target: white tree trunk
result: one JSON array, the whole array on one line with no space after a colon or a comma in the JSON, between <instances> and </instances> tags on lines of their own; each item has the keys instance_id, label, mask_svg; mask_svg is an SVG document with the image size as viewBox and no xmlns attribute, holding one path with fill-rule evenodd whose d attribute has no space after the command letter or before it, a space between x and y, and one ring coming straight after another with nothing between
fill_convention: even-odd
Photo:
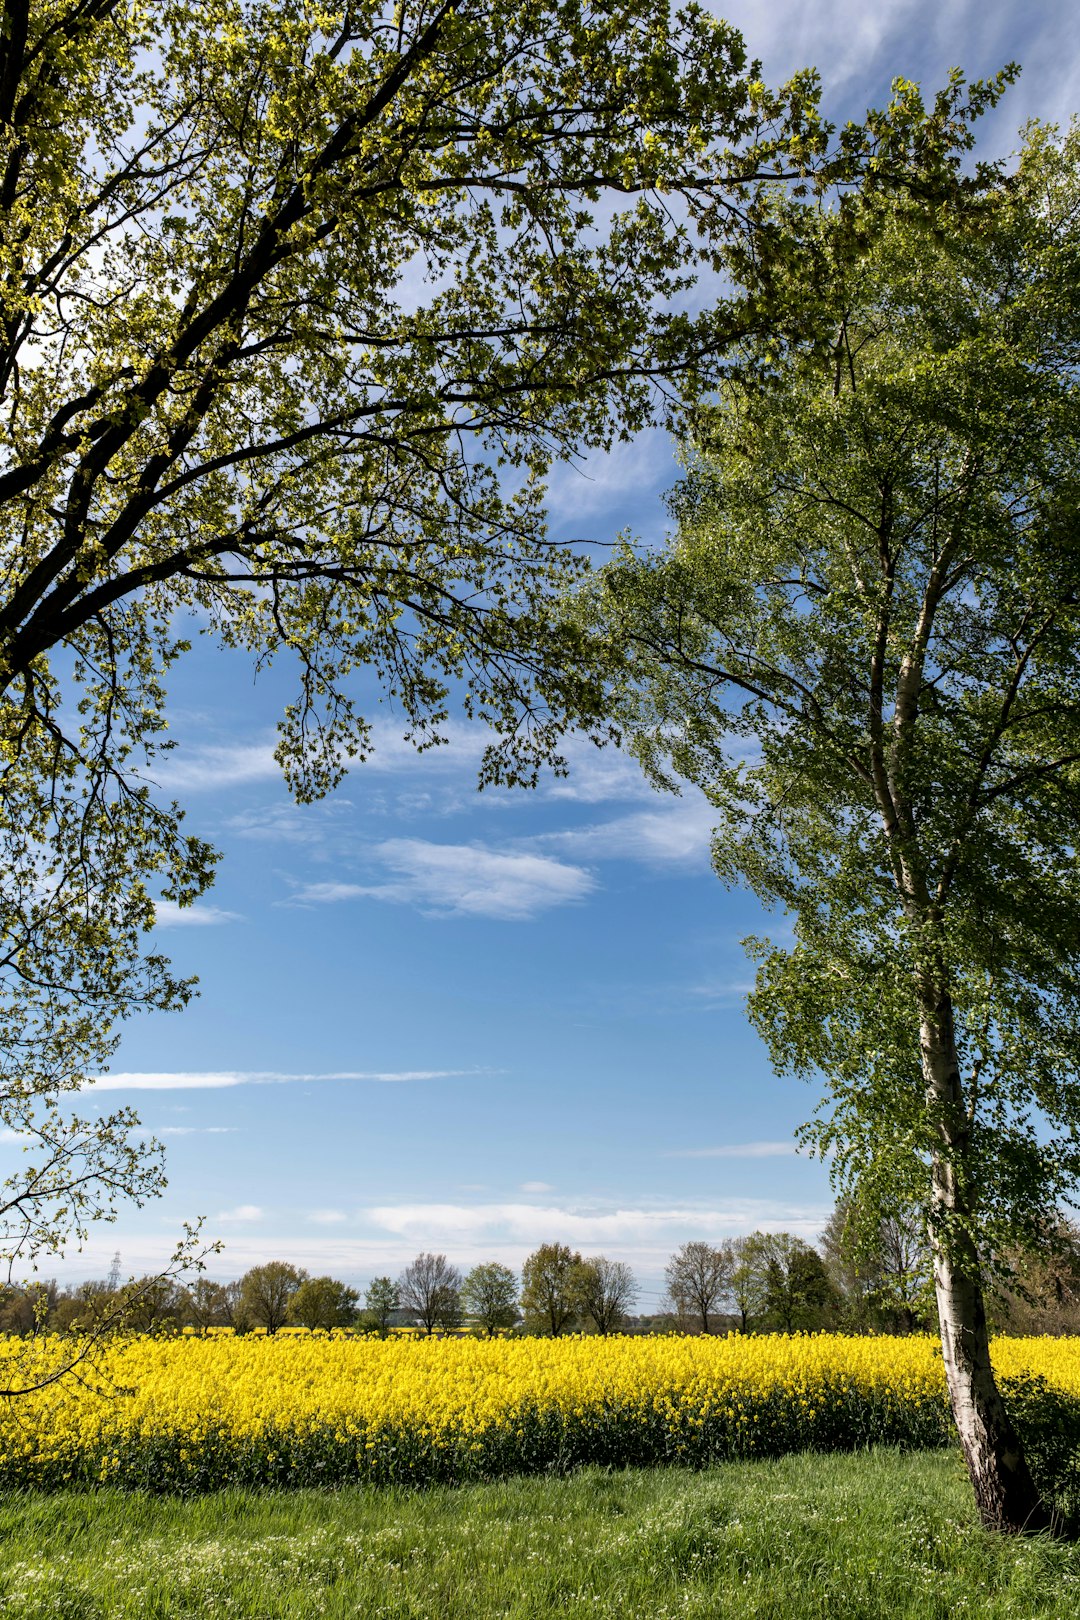
<instances>
[{"instance_id":1,"label":"white tree trunk","mask_svg":"<svg viewBox=\"0 0 1080 1620\"><path fill-rule=\"evenodd\" d=\"M988 1529L1018 1533L1050 1528L1053 1518L1039 1496L994 1378L978 1254L966 1232L964 1197L956 1168L969 1132L957 1057L950 997L939 994L924 1006L921 1031L922 1065L927 1094L944 1145L932 1165L932 1197L943 1230L931 1221L935 1288L950 1404L982 1521Z\"/></svg>"}]
</instances>

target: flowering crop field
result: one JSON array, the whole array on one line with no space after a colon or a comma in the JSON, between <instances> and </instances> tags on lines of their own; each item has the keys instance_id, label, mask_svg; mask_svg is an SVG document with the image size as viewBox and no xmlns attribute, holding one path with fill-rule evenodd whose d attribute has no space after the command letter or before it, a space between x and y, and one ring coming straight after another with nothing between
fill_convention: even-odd
<instances>
[{"instance_id":1,"label":"flowering crop field","mask_svg":"<svg viewBox=\"0 0 1080 1620\"><path fill-rule=\"evenodd\" d=\"M876 1442L911 1447L942 1445L949 1435L941 1358L931 1338L819 1336L638 1337L505 1340L302 1337L127 1338L100 1347L80 1375L0 1405L0 1488L106 1484L190 1493L238 1484L292 1485L456 1481L586 1464L704 1463L802 1450L844 1450ZM1080 1394L1080 1339L998 1340L994 1352L999 1375L1036 1374L1061 1389ZM34 1345L0 1340L0 1378L9 1386L41 1375L70 1349L70 1341Z\"/></svg>"}]
</instances>

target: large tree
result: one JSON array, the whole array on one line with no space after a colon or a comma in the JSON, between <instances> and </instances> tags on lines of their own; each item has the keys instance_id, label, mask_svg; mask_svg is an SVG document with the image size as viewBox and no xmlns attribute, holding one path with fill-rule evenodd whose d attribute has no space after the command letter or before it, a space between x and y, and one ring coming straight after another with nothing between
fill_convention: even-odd
<instances>
[{"instance_id":1,"label":"large tree","mask_svg":"<svg viewBox=\"0 0 1080 1620\"><path fill-rule=\"evenodd\" d=\"M673 498L679 533L659 556L624 555L609 569L602 603L609 630L632 647L622 708L656 780L697 782L716 810L715 869L791 916L794 943L750 942L759 966L750 1012L779 1069L824 1076L828 1100L806 1139L832 1154L838 1180L867 1211L925 1210L951 1405L984 1522L1013 1530L1047 1521L993 1378L984 1305L987 1276L1010 1245L1043 1241L1050 1209L1074 1194L1080 1160L1080 551L1076 543L1080 482L1080 133L1032 132L1013 178L960 211L868 195L821 219L815 256L790 262L791 304L803 312L788 344L746 345L744 374L698 422L687 478Z\"/></svg>"},{"instance_id":2,"label":"large tree","mask_svg":"<svg viewBox=\"0 0 1080 1620\"><path fill-rule=\"evenodd\" d=\"M512 1329L519 1320L517 1277L509 1268L498 1262L486 1262L473 1267L465 1277L460 1294L464 1315L490 1338L497 1332Z\"/></svg>"},{"instance_id":3,"label":"large tree","mask_svg":"<svg viewBox=\"0 0 1080 1620\"><path fill-rule=\"evenodd\" d=\"M0 20L0 1011L0 1113L23 1134L47 1117L41 1152L78 1168L87 1132L62 1103L115 1050L117 1020L139 1007L182 1007L192 990L146 942L157 900L188 904L210 883L215 857L152 788L164 734L166 676L196 630L248 651L256 664L293 659L299 687L280 728L280 763L301 799L322 793L371 740L349 682L358 667L373 669L418 743L434 740L452 696L503 731L485 772L524 780L552 751L565 718L603 727L589 647L550 607L578 564L545 537L541 483L548 464L644 426L674 379L707 380L737 337L775 319L768 300L739 298L692 316L685 292L726 243L762 263L784 249L760 207L763 183L819 166L825 147L813 74L769 94L734 30L691 7L674 19L639 0L510 0L495 10L471 0L316 6L309 0L10 0ZM949 91L928 119L912 103L841 137L833 175L868 167L887 184L904 183L967 117L963 98ZM126 1158L129 1117L93 1123L85 1175L58 1181L46 1220L63 1238L67 1191L76 1187L85 1214L161 1188L150 1154ZM25 1215L39 1188L33 1174L15 1177L3 1252L29 1255Z\"/></svg>"},{"instance_id":4,"label":"large tree","mask_svg":"<svg viewBox=\"0 0 1080 1620\"><path fill-rule=\"evenodd\" d=\"M656 385L720 351L753 315L732 307L694 320L672 309L715 237L752 230L755 188L779 155L798 169L821 147L809 78L780 100L764 92L734 30L691 9L674 23L641 0L594 7L585 0L413 0L322 6L307 0L10 0L0 20L0 870L0 1115L11 1130L37 1135L31 1171L13 1178L0 1211L0 1246L19 1264L126 1195L142 1198L162 1185L153 1152L129 1142L131 1115L72 1121L62 1103L115 1049L117 1020L138 1007L181 1007L192 991L146 943L158 899L188 904L210 883L214 856L152 788L165 727L165 675L197 629L250 652L257 664L292 657L300 683L281 727L280 762L301 799L321 793L368 744L368 725L351 705L349 673L373 666L418 742L435 737L451 691L513 739L487 771L527 777L569 711L588 722L598 709L579 636L560 624L548 603L576 566L545 538L540 481L550 461L636 430L654 414Z\"/></svg>"}]
</instances>

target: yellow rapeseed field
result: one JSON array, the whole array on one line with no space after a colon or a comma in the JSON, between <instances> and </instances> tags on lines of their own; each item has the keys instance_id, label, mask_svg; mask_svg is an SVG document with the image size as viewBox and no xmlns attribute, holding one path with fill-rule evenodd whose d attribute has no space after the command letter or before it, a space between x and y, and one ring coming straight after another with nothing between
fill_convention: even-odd
<instances>
[{"instance_id":1,"label":"yellow rapeseed field","mask_svg":"<svg viewBox=\"0 0 1080 1620\"><path fill-rule=\"evenodd\" d=\"M503 1340L286 1336L127 1338L99 1347L81 1375L0 1404L0 1485L116 1484L199 1491L225 1484L457 1479L594 1462L617 1464L708 1461L806 1448L839 1449L870 1443L937 1445L947 1437L943 1369L932 1338L821 1336L563 1338ZM1002 1376L1039 1375L1060 1389L1080 1395L1080 1340L1002 1340L995 1344L995 1362ZM0 1340L0 1375L6 1385L32 1381L71 1353L71 1340L39 1344Z\"/></svg>"}]
</instances>

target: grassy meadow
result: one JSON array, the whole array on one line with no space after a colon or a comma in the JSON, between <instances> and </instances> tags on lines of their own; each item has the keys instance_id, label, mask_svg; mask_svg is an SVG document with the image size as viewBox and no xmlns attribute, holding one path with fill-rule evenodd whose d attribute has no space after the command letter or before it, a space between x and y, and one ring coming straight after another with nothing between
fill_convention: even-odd
<instances>
[{"instance_id":1,"label":"grassy meadow","mask_svg":"<svg viewBox=\"0 0 1080 1620\"><path fill-rule=\"evenodd\" d=\"M105 1490L96 1493L10 1494L0 1501L0 1614L7 1620L152 1620L158 1617L226 1616L241 1620L514 1620L547 1615L719 1620L729 1616L801 1620L1072 1620L1080 1608L1080 1547L1041 1539L997 1540L980 1531L956 1453L876 1451L723 1464L705 1471L587 1469L566 1478L519 1478L486 1484L420 1489L356 1487L340 1491L222 1492L184 1499Z\"/></svg>"}]
</instances>

